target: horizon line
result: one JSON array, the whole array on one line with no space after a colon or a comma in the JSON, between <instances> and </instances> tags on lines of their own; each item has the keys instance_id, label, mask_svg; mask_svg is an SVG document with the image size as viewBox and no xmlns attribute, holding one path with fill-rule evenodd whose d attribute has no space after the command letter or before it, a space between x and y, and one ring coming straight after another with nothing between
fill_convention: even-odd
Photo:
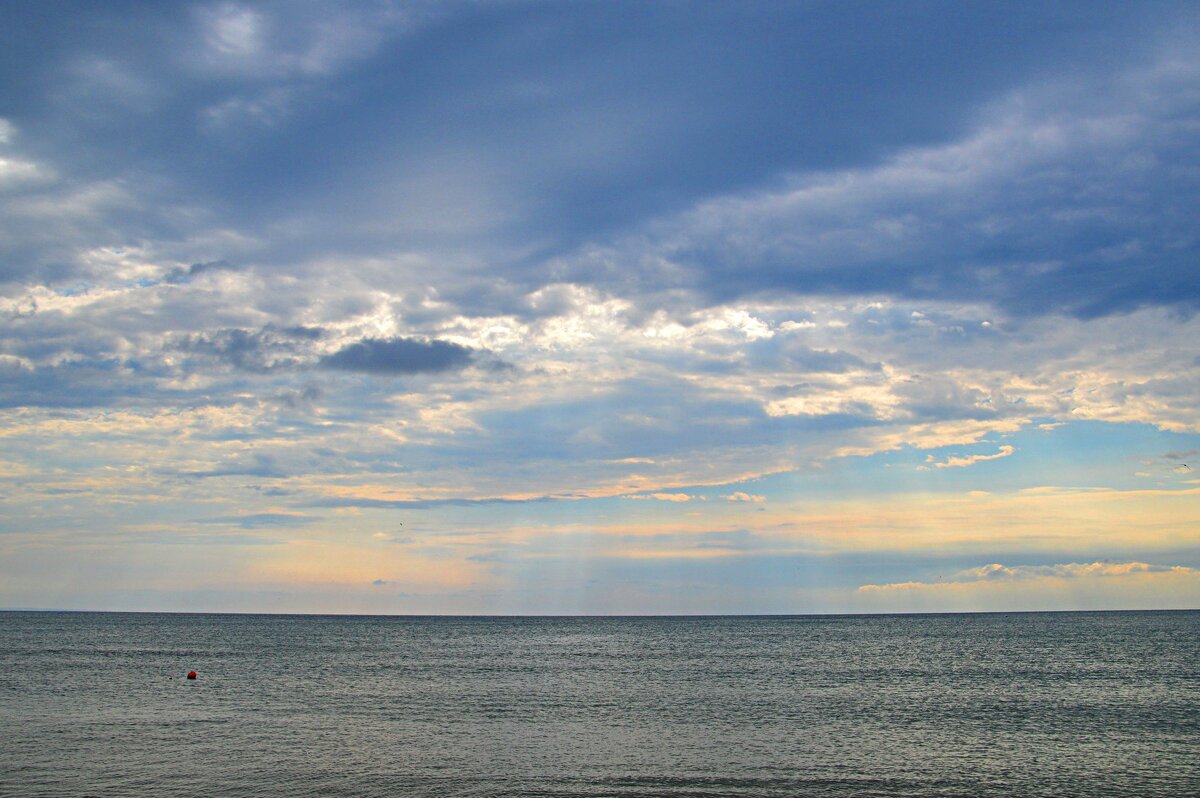
<instances>
[{"instance_id":1,"label":"horizon line","mask_svg":"<svg viewBox=\"0 0 1200 798\"><path fill-rule=\"evenodd\" d=\"M896 612L826 612L704 613L416 613L263 612L255 611L114 610L110 609L44 608L0 607L0 613L136 614L143 615L208 615L337 618L482 619L692 619L715 618L801 618L870 617L1067 614L1121 613L1174 613L1200 612L1200 607L1128 608L1006 610L924 611Z\"/></svg>"}]
</instances>

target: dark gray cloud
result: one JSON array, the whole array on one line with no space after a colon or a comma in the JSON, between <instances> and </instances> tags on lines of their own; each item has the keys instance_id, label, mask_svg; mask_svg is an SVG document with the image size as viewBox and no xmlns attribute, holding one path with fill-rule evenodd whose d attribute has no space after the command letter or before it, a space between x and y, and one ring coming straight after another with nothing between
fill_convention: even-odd
<instances>
[{"instance_id":1,"label":"dark gray cloud","mask_svg":"<svg viewBox=\"0 0 1200 798\"><path fill-rule=\"evenodd\" d=\"M316 327L299 326L279 327L268 325L258 330L236 329L224 329L195 333L184 336L174 344L174 348L185 353L213 357L241 370L253 372L266 372L278 369L294 367L304 362L307 346L324 335L324 331Z\"/></svg>"},{"instance_id":2,"label":"dark gray cloud","mask_svg":"<svg viewBox=\"0 0 1200 798\"><path fill-rule=\"evenodd\" d=\"M319 365L324 368L387 375L396 375L443 372L462 368L472 363L475 355L475 350L447 341L437 340L426 341L414 338L396 338L392 339L366 339L349 345L336 352L321 359Z\"/></svg>"},{"instance_id":3,"label":"dark gray cloud","mask_svg":"<svg viewBox=\"0 0 1200 798\"><path fill-rule=\"evenodd\" d=\"M135 405L155 393L153 380L138 379L148 374L138 374L138 365L111 358L91 358L66 362L60 365L28 368L10 363L0 362L0 407L88 408L117 404Z\"/></svg>"},{"instance_id":4,"label":"dark gray cloud","mask_svg":"<svg viewBox=\"0 0 1200 798\"><path fill-rule=\"evenodd\" d=\"M80 271L78 254L98 245L151 240L177 264L168 282L233 268L232 239L259 245L253 268L288 270L316 255L379 258L401 249L439 256L439 274L425 276L451 304L486 314L555 312L553 296L531 305L522 298L552 280L546 263L713 198L776 185L788 174L803 179L873 167L899 152L958 141L983 106L1028 88L1063 81L1070 103L1054 101L1051 108L1104 124L1131 119L1128 140L1032 164L1009 179L964 185L966 195L937 195L929 205L891 190L881 203L841 201L765 230L729 229L660 247L658 253L694 271L684 283L713 300L762 292L861 293L994 298L1015 312L1098 315L1150 304L1195 305L1194 174L1178 168L1196 148L1188 56L1180 53L1167 81L1153 82L1153 50L1171 30L1185 43L1197 24L1187 4L1086 3L1010 11L933 2L866 16L852 6L659 8L642 15L617 6L486 14L463 26L423 26L429 11L255 6L264 35L236 53L212 50L223 18L241 11L221 3L180 15L177 6L78 6L69 32L52 13L22 5L0 32L0 98L14 126L12 153L44 171L39 197L8 208L0 272L50 282ZM617 293L651 295L675 283L624 257L608 273L587 262L578 279L601 282ZM512 41L532 42L520 58L510 57ZM781 29L790 46L764 46ZM1045 137L1013 145L1034 150Z\"/></svg>"},{"instance_id":5,"label":"dark gray cloud","mask_svg":"<svg viewBox=\"0 0 1200 798\"><path fill-rule=\"evenodd\" d=\"M609 247L590 246L556 264L570 278L656 303L665 286L694 291L701 304L804 295L988 302L1017 317L1065 314L1086 320L1161 305L1190 313L1200 308L1200 246L1191 209L1200 204L1200 183L1194 170L1178 168L1200 144L1194 95L1200 69L1193 53L1159 39L1159 52L1145 52L1113 74L1106 70L1065 75L1000 96L964 114L957 129L939 141L913 147L888 147L877 160L833 169L803 168L757 188L712 195L681 214L662 216ZM1196 19L1182 24L1195 38Z\"/></svg>"},{"instance_id":6,"label":"dark gray cloud","mask_svg":"<svg viewBox=\"0 0 1200 798\"><path fill-rule=\"evenodd\" d=\"M302 409L309 408L321 395L321 390L316 386L311 384L295 389L290 388L282 390L271 397L277 403L290 409Z\"/></svg>"},{"instance_id":7,"label":"dark gray cloud","mask_svg":"<svg viewBox=\"0 0 1200 798\"><path fill-rule=\"evenodd\" d=\"M179 268L171 270L164 279L165 282L174 283L180 283L202 274L220 271L240 271L243 267L224 260L192 263L187 269Z\"/></svg>"}]
</instances>

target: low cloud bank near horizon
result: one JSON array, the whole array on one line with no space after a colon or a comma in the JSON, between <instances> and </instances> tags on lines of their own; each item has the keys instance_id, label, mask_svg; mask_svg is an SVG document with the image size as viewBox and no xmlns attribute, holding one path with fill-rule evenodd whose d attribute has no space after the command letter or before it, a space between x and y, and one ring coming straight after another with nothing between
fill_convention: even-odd
<instances>
[{"instance_id":1,"label":"low cloud bank near horizon","mask_svg":"<svg viewBox=\"0 0 1200 798\"><path fill-rule=\"evenodd\" d=\"M882 592L886 591L958 589L958 586L990 582L1012 582L1028 580L1062 580L1116 578L1145 574L1165 574L1191 576L1200 576L1200 571L1184 566L1167 566L1136 562L1117 563L1103 562L1088 563L1072 563L1051 565L1009 566L994 563L954 573L945 579L934 582L924 582L914 581L876 585L862 585L858 589L864 592Z\"/></svg>"},{"instance_id":2,"label":"low cloud bank near horizon","mask_svg":"<svg viewBox=\"0 0 1200 798\"><path fill-rule=\"evenodd\" d=\"M1184 609L1200 607L1200 570L1181 565L1161 565L1142 562L1094 562L1045 565L1007 566L996 563L957 572L944 579L861 585L856 594L867 603L863 606L879 609L886 605L893 612L916 611L991 611L1053 609Z\"/></svg>"}]
</instances>

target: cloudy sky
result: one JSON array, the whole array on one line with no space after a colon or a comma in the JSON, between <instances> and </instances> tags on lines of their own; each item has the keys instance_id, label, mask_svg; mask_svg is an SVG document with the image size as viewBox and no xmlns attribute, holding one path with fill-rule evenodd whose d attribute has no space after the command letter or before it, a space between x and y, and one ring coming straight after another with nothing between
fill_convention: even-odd
<instances>
[{"instance_id":1,"label":"cloudy sky","mask_svg":"<svg viewBox=\"0 0 1200 798\"><path fill-rule=\"evenodd\" d=\"M17 0L0 5L0 607L416 613L668 613L1200 607L1200 9L1194 3L489 2L79 3Z\"/></svg>"}]
</instances>

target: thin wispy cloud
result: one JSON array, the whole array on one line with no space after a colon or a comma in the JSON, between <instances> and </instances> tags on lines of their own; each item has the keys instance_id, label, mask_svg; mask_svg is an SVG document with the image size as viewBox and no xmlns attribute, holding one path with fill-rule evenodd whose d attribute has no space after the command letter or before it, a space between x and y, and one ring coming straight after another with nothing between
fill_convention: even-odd
<instances>
[{"instance_id":1,"label":"thin wispy cloud","mask_svg":"<svg viewBox=\"0 0 1200 798\"><path fill-rule=\"evenodd\" d=\"M995 454L952 455L943 461L938 460L932 455L927 456L926 461L932 468L963 468L972 466L980 462L984 462L1012 456L1016 449L1010 445L1001 445Z\"/></svg>"},{"instance_id":2,"label":"thin wispy cloud","mask_svg":"<svg viewBox=\"0 0 1200 798\"><path fill-rule=\"evenodd\" d=\"M1037 580L1062 580L1120 578L1144 574L1165 574L1194 576L1200 572L1189 567L1156 565L1140 562L1111 563L1107 562L1021 566L1006 566L994 563L955 573L944 581L932 582L907 582L878 585L863 585L858 590L866 592L909 590L925 590L952 589L954 585L972 584L981 582Z\"/></svg>"},{"instance_id":3,"label":"thin wispy cloud","mask_svg":"<svg viewBox=\"0 0 1200 798\"><path fill-rule=\"evenodd\" d=\"M1140 607L1157 602L1174 607L1189 606L1200 598L1200 570L1180 565L1161 565L1142 562L1093 562L1046 565L1011 566L995 563L958 572L944 579L863 585L858 588L859 596L868 601L883 600L893 602L896 609L913 609L938 604L958 610L997 605L1021 610L1054 601L1071 609L1080 605L1113 608L1123 605Z\"/></svg>"}]
</instances>

